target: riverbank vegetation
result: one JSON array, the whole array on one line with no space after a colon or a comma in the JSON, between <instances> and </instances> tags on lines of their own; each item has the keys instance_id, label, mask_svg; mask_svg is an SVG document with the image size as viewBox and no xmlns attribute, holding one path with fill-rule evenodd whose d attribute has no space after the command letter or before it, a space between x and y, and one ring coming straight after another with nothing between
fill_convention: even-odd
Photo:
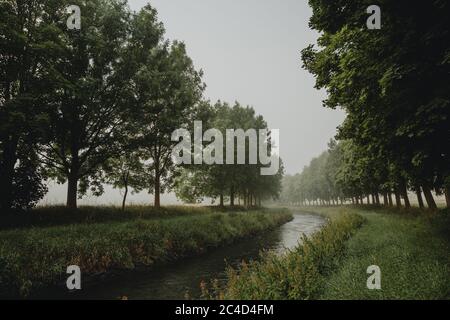
<instances>
[{"instance_id":1,"label":"riverbank vegetation","mask_svg":"<svg viewBox=\"0 0 450 320\"><path fill-rule=\"evenodd\" d=\"M46 227L38 227L0 231L0 280L1 296L25 296L34 291L46 286L65 283L67 266L78 265L85 277L109 271L113 269L130 269L140 266L151 266L157 263L165 263L204 252L211 248L227 245L235 241L276 227L290 220L293 216L285 210L215 212L211 209L189 209L185 215L176 210L172 214L164 213L167 217L148 219L146 214L100 222L83 223ZM142 208L136 212L143 212ZM151 210L149 216L154 215Z\"/></svg>"},{"instance_id":2,"label":"riverbank vegetation","mask_svg":"<svg viewBox=\"0 0 450 320\"><path fill-rule=\"evenodd\" d=\"M324 227L309 238L303 238L302 244L286 254L279 256L272 253L266 254L260 261L244 262L239 269L229 268L227 282L224 290L220 286L214 285L211 290L205 286L203 292L204 298L244 299L313 299L318 297L325 284L326 278L338 265L345 253L346 242L364 222L363 218L359 215L353 213L340 215L334 218Z\"/></svg>"},{"instance_id":3,"label":"riverbank vegetation","mask_svg":"<svg viewBox=\"0 0 450 320\"><path fill-rule=\"evenodd\" d=\"M206 298L235 299L450 299L450 219L448 208L437 212L422 212L418 209L414 210L401 210L369 206L344 206L342 207L308 207L303 210L323 215L330 219L330 223L310 239L306 239L295 249L283 256L269 254L259 262L243 263L240 269L229 269L226 287L220 287L216 282L214 289L203 289ZM367 285L367 267L377 265L381 271L381 290L368 290Z\"/></svg>"},{"instance_id":4,"label":"riverbank vegetation","mask_svg":"<svg viewBox=\"0 0 450 320\"><path fill-rule=\"evenodd\" d=\"M346 207L345 209L333 207L331 208L318 208L308 209L326 215L340 215L343 211L360 214L365 218L366 222L347 242L345 257L327 280L326 285L319 298L323 299L450 299L450 218L448 209L433 213L425 213L418 210L397 210L373 207ZM378 265L381 270L381 290L367 290L366 283L368 276L366 270L369 265Z\"/></svg>"},{"instance_id":5,"label":"riverbank vegetation","mask_svg":"<svg viewBox=\"0 0 450 320\"><path fill-rule=\"evenodd\" d=\"M125 211L118 207L102 206L83 206L76 209L68 208L64 206L56 206L40 207L25 211L17 210L4 215L0 221L0 230L16 228L21 229L35 227L57 226L82 223L87 224L110 222L123 222L138 219L161 219L179 216L185 216L210 213L226 210L223 208L218 208L194 206L172 206L157 208L149 206L134 206L127 207ZM245 211L244 207L235 207L229 209L233 211Z\"/></svg>"}]
</instances>

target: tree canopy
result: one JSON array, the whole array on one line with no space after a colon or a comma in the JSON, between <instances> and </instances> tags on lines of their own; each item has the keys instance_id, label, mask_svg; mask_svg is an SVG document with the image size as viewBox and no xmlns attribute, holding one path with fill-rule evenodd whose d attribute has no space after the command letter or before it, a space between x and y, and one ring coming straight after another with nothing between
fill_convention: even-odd
<instances>
[{"instance_id":1,"label":"tree canopy","mask_svg":"<svg viewBox=\"0 0 450 320\"><path fill-rule=\"evenodd\" d=\"M176 168L171 152L177 143L171 137L176 129L189 129L195 120L203 120L206 128L216 127L224 132L228 129L267 128L266 122L252 108L234 107L219 103L212 108L203 98L204 85L201 71L195 68L183 42L166 40L164 26L158 19L156 10L149 4L137 12L131 11L126 0L55 1L51 0L8 0L0 3L0 210L31 208L47 193L45 180L54 179L60 183L67 183L67 207L76 208L78 199L90 192L100 196L106 183L123 190L123 208L130 188L134 192L145 190L154 195L154 206L160 206L160 194L176 187L181 198L192 200L194 196L229 197L233 205L235 195L244 193L251 202L278 193L281 172L276 180L255 176L260 167L240 165L203 167L198 170ZM189 177L190 184L189 192L181 190L181 177ZM80 7L80 17L73 17L67 8ZM67 20L81 18L76 24L81 28L69 28ZM197 172L202 172L202 182L190 177Z\"/></svg>"},{"instance_id":2,"label":"tree canopy","mask_svg":"<svg viewBox=\"0 0 450 320\"><path fill-rule=\"evenodd\" d=\"M434 189L438 193L445 192L448 202L449 178L450 94L448 78L449 70L449 31L448 18L444 12L448 11L449 4L442 1L413 2L403 1L378 1L382 14L382 26L380 30L367 30L365 22L367 18L366 9L371 3L367 1L342 0L330 2L318 0L309 0L313 11L309 26L322 33L316 45L310 45L302 51L303 66L316 77L316 87L328 91L324 106L331 108L340 107L346 111L347 116L338 133L338 139L350 141L353 149L357 150L353 169L370 177L371 182L365 188L365 192L395 191L407 198L406 189L423 190L429 206L436 207L430 191Z\"/></svg>"}]
</instances>

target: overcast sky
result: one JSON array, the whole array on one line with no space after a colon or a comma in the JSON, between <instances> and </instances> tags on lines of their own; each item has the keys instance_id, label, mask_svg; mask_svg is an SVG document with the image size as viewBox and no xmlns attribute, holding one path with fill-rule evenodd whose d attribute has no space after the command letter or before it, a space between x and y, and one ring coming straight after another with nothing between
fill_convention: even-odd
<instances>
[{"instance_id":1,"label":"overcast sky","mask_svg":"<svg viewBox=\"0 0 450 320\"><path fill-rule=\"evenodd\" d=\"M318 34L308 28L308 21L312 11L305 0L153 0L149 2L158 10L159 20L164 23L167 39L185 41L189 56L193 59L196 68L204 70L204 81L207 85L205 96L214 102L218 99L232 103L238 101L244 105L250 105L265 118L271 129L280 129L280 151L287 173L292 174L300 171L313 157L318 155L327 148L327 142L336 134L336 128L344 118L343 112L321 107L325 94L314 89L314 78L301 67L300 51L308 45L315 42ZM108 190L107 194L98 199L90 197L79 203L86 204L119 204L119 192ZM43 203L63 203L65 199L65 187L52 184L50 190ZM132 10L139 10L149 0L128 0ZM131 196L130 200L136 203L151 200L150 196L145 194ZM174 196L162 197L162 202L173 203Z\"/></svg>"}]
</instances>

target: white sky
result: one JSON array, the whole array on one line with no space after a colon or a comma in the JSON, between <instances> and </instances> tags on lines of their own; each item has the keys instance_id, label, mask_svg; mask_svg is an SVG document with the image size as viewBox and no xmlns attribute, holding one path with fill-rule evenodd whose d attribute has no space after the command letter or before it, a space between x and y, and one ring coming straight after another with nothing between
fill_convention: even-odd
<instances>
[{"instance_id":1,"label":"white sky","mask_svg":"<svg viewBox=\"0 0 450 320\"><path fill-rule=\"evenodd\" d=\"M300 50L315 42L318 34L308 28L308 21L312 11L305 0L129 0L130 8L137 10L149 2L157 9L159 18L164 23L167 39L185 41L189 56L193 59L196 68L204 70L204 80L207 86L205 96L213 101L220 100L232 103L237 100L244 105L250 105L265 118L271 128L280 129L280 151L287 173L293 174L300 171L311 159L326 149L329 139L335 135L337 126L342 122L344 115L342 111L325 109L321 105L325 95L314 88L314 79L309 73L301 68ZM108 188L106 194L100 198L87 197L80 204L120 204L119 191ZM66 188L52 183L48 194L42 203L47 204L64 203ZM130 196L130 201L136 203L147 203L153 198L146 193ZM174 203L175 199L173 195L162 196L162 204Z\"/></svg>"}]
</instances>

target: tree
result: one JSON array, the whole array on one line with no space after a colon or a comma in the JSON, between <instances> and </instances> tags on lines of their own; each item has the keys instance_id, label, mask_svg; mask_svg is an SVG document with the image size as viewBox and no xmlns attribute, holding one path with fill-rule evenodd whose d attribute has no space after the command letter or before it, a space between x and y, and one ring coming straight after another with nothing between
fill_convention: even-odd
<instances>
[{"instance_id":1,"label":"tree","mask_svg":"<svg viewBox=\"0 0 450 320\"><path fill-rule=\"evenodd\" d=\"M368 155L369 163L384 161L384 167L396 168L390 175L396 194L402 193L407 207L409 202L406 191L410 181L421 184L430 209L436 207L430 189L440 189L444 187L442 182L448 174L449 148L445 138L448 134L450 117L448 81L444 80L449 69L448 49L444 44L449 42L447 17L444 13L449 4L439 1L430 1L426 3L414 3L403 1L383 1L379 4L382 9L383 19L381 30L366 30L365 25L365 9L370 3L366 1L345 0L329 2L310 0L314 14L310 21L311 27L322 33L318 43L319 50L312 45L302 51L302 58L306 69L316 76L316 88L326 88L328 95L324 105L331 108L342 107L347 113L347 117L339 132L339 138L351 140Z\"/></svg>"},{"instance_id":2,"label":"tree","mask_svg":"<svg viewBox=\"0 0 450 320\"><path fill-rule=\"evenodd\" d=\"M46 112L47 101L45 97L51 85L48 75L53 66L58 51L54 45L54 40L57 33L54 27L59 21L53 13L64 8L64 1L58 2L39 0L12 0L0 2L0 152L0 211L6 211L12 207L19 208L26 208L32 206L45 194L46 190L41 181L45 177L36 154L39 144L45 140L42 129L48 126Z\"/></svg>"},{"instance_id":3,"label":"tree","mask_svg":"<svg viewBox=\"0 0 450 320\"><path fill-rule=\"evenodd\" d=\"M234 206L237 199L242 200L245 206L253 206L260 205L263 199L276 198L280 195L283 170L282 163L276 175L266 176L261 175L261 162L258 155L257 163L250 163L248 155L250 146L245 137L240 143L245 143L244 151L246 155L246 160L244 164L237 163L238 148L234 148L233 163L225 163L227 159L220 159L220 163L210 163L182 165L180 176L175 180L175 190L178 197L189 202L202 202L206 196L214 201L219 197L219 205L223 207L225 199L229 199L230 205ZM222 138L223 146L222 155L226 158L226 142L227 132L232 129L246 131L250 129L267 129L267 125L262 116L257 115L252 107L244 107L236 102L234 106L219 101L213 106L207 107L199 117L203 122L203 132L214 128ZM203 149L206 150L213 141L203 141ZM262 147L270 148L272 142L267 140ZM257 155L260 147L258 136L258 146ZM233 143L238 140L235 136Z\"/></svg>"},{"instance_id":4,"label":"tree","mask_svg":"<svg viewBox=\"0 0 450 320\"><path fill-rule=\"evenodd\" d=\"M59 28L55 43L59 51L59 56L50 73L54 89L51 93L49 111L50 124L47 133L49 142L43 145L40 155L48 168L49 174L60 182L68 181L67 207L77 208L77 196L82 196L89 187L97 194L102 192L100 167L113 155L120 151L120 141L126 133L124 129L129 112L128 99L129 80L132 69L128 68L124 47L127 42L130 23L130 13L124 1L89 0L83 2L77 1L70 3L79 5L82 13L82 30L67 30L61 11L55 11L60 21L55 27Z\"/></svg>"},{"instance_id":5,"label":"tree","mask_svg":"<svg viewBox=\"0 0 450 320\"><path fill-rule=\"evenodd\" d=\"M106 182L110 184L115 188L123 189L122 210L125 210L126 202L130 187L132 188L132 192L141 192L148 184L144 164L141 162L139 153L135 151L125 152L118 157L114 157L109 160L106 169L106 176L107 174Z\"/></svg>"},{"instance_id":6,"label":"tree","mask_svg":"<svg viewBox=\"0 0 450 320\"><path fill-rule=\"evenodd\" d=\"M184 43L178 42L170 43L164 42L153 50L139 52L143 59L138 72L133 79L135 86L133 93L135 97L136 104L140 112L135 120L140 126L139 139L140 147L143 151L144 157L148 164L147 168L150 179L149 191L154 194L154 207L160 207L160 194L172 186L174 169L172 158L172 149L177 143L171 140L173 130L184 128L190 123L190 119L201 98L204 86L201 80L202 73L195 70L191 59L187 56Z\"/></svg>"}]
</instances>

